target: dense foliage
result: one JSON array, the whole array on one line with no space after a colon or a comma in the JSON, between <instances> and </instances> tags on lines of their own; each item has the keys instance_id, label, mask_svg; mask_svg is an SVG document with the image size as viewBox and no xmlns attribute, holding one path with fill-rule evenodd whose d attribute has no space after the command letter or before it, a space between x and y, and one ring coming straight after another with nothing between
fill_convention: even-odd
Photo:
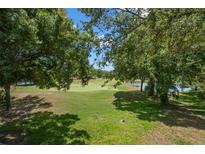
<instances>
[{"instance_id":1,"label":"dense foliage","mask_svg":"<svg viewBox=\"0 0 205 154\"><path fill-rule=\"evenodd\" d=\"M115 78L124 81L122 80L148 79L152 85L154 84L161 99L161 103L166 104L168 103L168 91L170 86L177 82L185 84L194 85L202 88L204 84L205 48L205 9L81 9L82 12L91 17L91 21L86 25L96 26L106 31L106 33L103 39L106 45L102 50L102 52L106 52L106 60L113 63L115 74Z\"/></svg>"},{"instance_id":2,"label":"dense foliage","mask_svg":"<svg viewBox=\"0 0 205 154\"><path fill-rule=\"evenodd\" d=\"M1 41L0 50L0 86L5 89L6 94L7 110L10 106L10 86L19 81L32 81L41 88L46 88L55 87L68 89L74 77L82 78L82 83L86 84L88 80L89 61L88 60L89 53L93 44L94 33L92 31L82 32L72 26L73 24L71 20L67 18L65 11L62 9L0 9L0 43Z\"/></svg>"}]
</instances>

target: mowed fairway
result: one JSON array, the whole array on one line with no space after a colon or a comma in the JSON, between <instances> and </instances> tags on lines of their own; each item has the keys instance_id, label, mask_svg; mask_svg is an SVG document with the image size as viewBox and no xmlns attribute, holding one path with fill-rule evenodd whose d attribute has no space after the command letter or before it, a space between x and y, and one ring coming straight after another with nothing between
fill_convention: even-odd
<instances>
[{"instance_id":1,"label":"mowed fairway","mask_svg":"<svg viewBox=\"0 0 205 154\"><path fill-rule=\"evenodd\" d=\"M90 80L88 87L83 87L76 81L71 85L71 89L66 92L55 89L39 89L33 86L23 87L17 87L12 90L12 96L14 96L11 113L1 119L0 135L0 142L7 144L205 144L205 102L197 99L194 94L182 94L179 100L172 100L172 104L169 108L163 109L156 100L146 98L133 87L129 87L124 84L117 87L113 88L114 81L110 82L102 88L103 80Z\"/></svg>"}]
</instances>

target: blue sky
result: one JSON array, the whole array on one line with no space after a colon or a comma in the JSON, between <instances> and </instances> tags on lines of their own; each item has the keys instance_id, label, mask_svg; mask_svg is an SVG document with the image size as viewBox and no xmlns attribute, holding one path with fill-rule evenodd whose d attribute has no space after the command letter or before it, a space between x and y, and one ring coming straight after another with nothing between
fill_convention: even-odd
<instances>
[{"instance_id":1,"label":"blue sky","mask_svg":"<svg viewBox=\"0 0 205 154\"><path fill-rule=\"evenodd\" d=\"M87 17L77 9L71 8L73 9L66 9L67 15L70 19L72 19L75 25L77 26L77 25L81 27L82 26L81 21L90 21L90 19L91 18Z\"/></svg>"},{"instance_id":2,"label":"blue sky","mask_svg":"<svg viewBox=\"0 0 205 154\"><path fill-rule=\"evenodd\" d=\"M72 19L73 22L75 26L77 26L81 28L82 26L81 20L82 21L90 21L90 18L86 16L77 9L72 8L72 9L70 8L68 9L66 9L67 15L70 19ZM98 58L95 54L95 53L92 52L90 57L89 58L90 64L93 64L94 62L94 67L97 68L98 68L98 67L95 62L96 57L98 59L100 59L99 55ZM107 66L101 69L108 70L113 70L113 68L110 64L109 66ZM102 31L101 33L98 33L98 36L102 36L103 35ZM94 29L96 32L100 32L96 29L98 28Z\"/></svg>"}]
</instances>

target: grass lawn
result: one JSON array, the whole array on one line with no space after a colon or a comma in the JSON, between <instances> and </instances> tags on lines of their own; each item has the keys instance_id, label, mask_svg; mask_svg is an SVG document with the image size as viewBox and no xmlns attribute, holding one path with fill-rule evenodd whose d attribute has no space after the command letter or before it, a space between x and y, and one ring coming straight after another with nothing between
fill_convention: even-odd
<instances>
[{"instance_id":1,"label":"grass lawn","mask_svg":"<svg viewBox=\"0 0 205 154\"><path fill-rule=\"evenodd\" d=\"M11 144L205 144L205 101L199 99L193 94L182 94L178 100L171 99L171 105L165 109L160 106L157 100L146 98L133 87L129 87L124 84L117 87L113 88L114 81L110 82L102 88L101 86L105 80L91 80L87 87L81 87L77 80L71 85L71 89L67 92L59 91L55 88L46 90L46 89L41 90L33 86L25 87L17 87L12 90L13 104L11 111L7 113L1 110L0 143Z\"/></svg>"}]
</instances>

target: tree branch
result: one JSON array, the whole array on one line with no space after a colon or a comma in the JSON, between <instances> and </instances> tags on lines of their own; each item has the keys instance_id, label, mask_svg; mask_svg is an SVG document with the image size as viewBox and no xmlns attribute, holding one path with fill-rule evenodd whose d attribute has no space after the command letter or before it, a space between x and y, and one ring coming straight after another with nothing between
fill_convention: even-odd
<instances>
[{"instance_id":1,"label":"tree branch","mask_svg":"<svg viewBox=\"0 0 205 154\"><path fill-rule=\"evenodd\" d=\"M132 11L127 8L122 9L123 8L119 8L119 10L122 10L121 11L129 13L138 17L139 17L139 18L144 20L145 18L141 16L135 12Z\"/></svg>"}]
</instances>

